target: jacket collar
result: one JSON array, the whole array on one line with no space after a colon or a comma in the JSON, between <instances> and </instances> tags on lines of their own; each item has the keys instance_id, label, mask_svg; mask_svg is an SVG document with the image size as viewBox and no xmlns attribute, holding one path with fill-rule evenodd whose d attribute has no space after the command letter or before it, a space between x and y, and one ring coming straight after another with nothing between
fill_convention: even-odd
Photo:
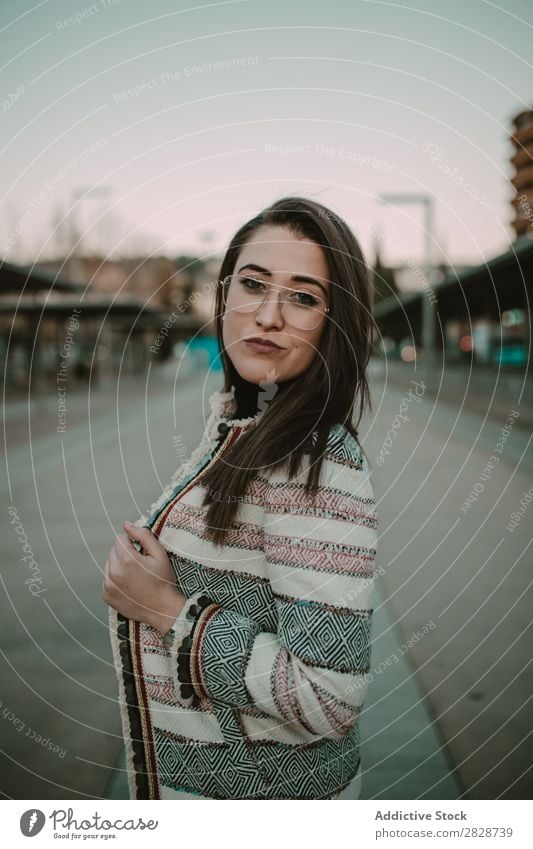
<instances>
[{"instance_id":1,"label":"jacket collar","mask_svg":"<svg viewBox=\"0 0 533 849\"><path fill-rule=\"evenodd\" d=\"M255 426L265 411L260 409L255 415L238 419L234 418L237 405L235 397L235 389L233 385L229 391L215 390L209 398L209 405L211 410L211 414L208 423L208 436L215 440L220 434L218 431L218 426L221 422L225 422L230 429L237 427L246 430Z\"/></svg>"}]
</instances>

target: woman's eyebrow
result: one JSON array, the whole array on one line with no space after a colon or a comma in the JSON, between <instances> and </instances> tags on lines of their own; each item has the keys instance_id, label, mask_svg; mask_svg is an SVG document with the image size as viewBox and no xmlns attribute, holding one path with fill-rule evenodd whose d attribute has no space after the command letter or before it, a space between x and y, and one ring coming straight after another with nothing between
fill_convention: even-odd
<instances>
[{"instance_id":1,"label":"woman's eyebrow","mask_svg":"<svg viewBox=\"0 0 533 849\"><path fill-rule=\"evenodd\" d=\"M290 278L295 282L305 282L319 286L327 297L327 292L324 286L320 282L313 278L302 275L294 275ZM242 266L237 273L241 273L245 269L253 270L268 275L272 275L269 270L252 263L249 263Z\"/></svg>"}]
</instances>

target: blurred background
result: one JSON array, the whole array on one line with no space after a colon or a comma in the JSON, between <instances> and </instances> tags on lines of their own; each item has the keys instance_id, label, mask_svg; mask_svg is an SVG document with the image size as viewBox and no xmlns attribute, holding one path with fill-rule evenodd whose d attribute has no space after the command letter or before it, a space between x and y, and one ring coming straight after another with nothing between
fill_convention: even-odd
<instances>
[{"instance_id":1,"label":"blurred background","mask_svg":"<svg viewBox=\"0 0 533 849\"><path fill-rule=\"evenodd\" d=\"M365 799L530 798L531 789L531 586L532 456L531 297L533 273L533 8L528 0L510 0L503 9L489 2L418 0L409 5L381 0L294 4L240 0L196 4L159 0L103 0L93 3L7 1L0 8L3 64L1 102L0 326L4 424L0 734L1 792L4 798L126 798L115 676L101 591L103 566L116 532L147 509L197 442L208 410L207 398L222 382L213 322L214 293L224 249L236 229L274 199L291 193L312 197L346 219L360 241L374 282L376 343L370 367L373 403L359 432L372 469L380 522L372 680L362 722Z\"/></svg>"}]
</instances>

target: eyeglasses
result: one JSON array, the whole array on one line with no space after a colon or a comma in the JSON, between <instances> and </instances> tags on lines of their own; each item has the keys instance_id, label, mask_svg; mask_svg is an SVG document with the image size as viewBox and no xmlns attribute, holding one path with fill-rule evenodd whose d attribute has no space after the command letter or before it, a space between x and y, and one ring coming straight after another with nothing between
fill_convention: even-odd
<instances>
[{"instance_id":1,"label":"eyeglasses","mask_svg":"<svg viewBox=\"0 0 533 849\"><path fill-rule=\"evenodd\" d=\"M285 321L293 327L303 330L311 330L316 328L329 310L323 298L318 297L305 289L296 289L280 286L276 286L284 291L281 297L281 310ZM220 281L222 285L224 307L228 310L240 313L255 313L264 303L268 295L268 290L275 287L275 284L267 283L249 275L232 274Z\"/></svg>"}]
</instances>

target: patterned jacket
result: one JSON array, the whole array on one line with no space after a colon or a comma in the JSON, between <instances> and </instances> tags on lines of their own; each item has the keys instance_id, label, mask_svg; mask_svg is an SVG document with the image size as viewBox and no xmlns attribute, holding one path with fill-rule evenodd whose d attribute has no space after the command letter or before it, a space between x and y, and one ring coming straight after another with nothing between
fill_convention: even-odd
<instances>
[{"instance_id":1,"label":"patterned jacket","mask_svg":"<svg viewBox=\"0 0 533 849\"><path fill-rule=\"evenodd\" d=\"M358 441L339 423L330 430L316 500L305 496L308 462L291 482L283 471L256 474L242 497L224 548L215 547L205 534L202 473L249 428L255 426L263 412L247 419L234 419L234 389L229 392L215 391L209 399L211 412L198 447L178 469L160 497L135 524L149 526L165 548L175 571L177 588L188 598L167 641L154 627L126 619L109 607L111 641L117 677L130 797L134 799L338 799L359 797L361 773L358 720L367 691L371 644L371 601L377 538L377 516L367 459ZM184 645L194 686L182 685Z\"/></svg>"}]
</instances>

